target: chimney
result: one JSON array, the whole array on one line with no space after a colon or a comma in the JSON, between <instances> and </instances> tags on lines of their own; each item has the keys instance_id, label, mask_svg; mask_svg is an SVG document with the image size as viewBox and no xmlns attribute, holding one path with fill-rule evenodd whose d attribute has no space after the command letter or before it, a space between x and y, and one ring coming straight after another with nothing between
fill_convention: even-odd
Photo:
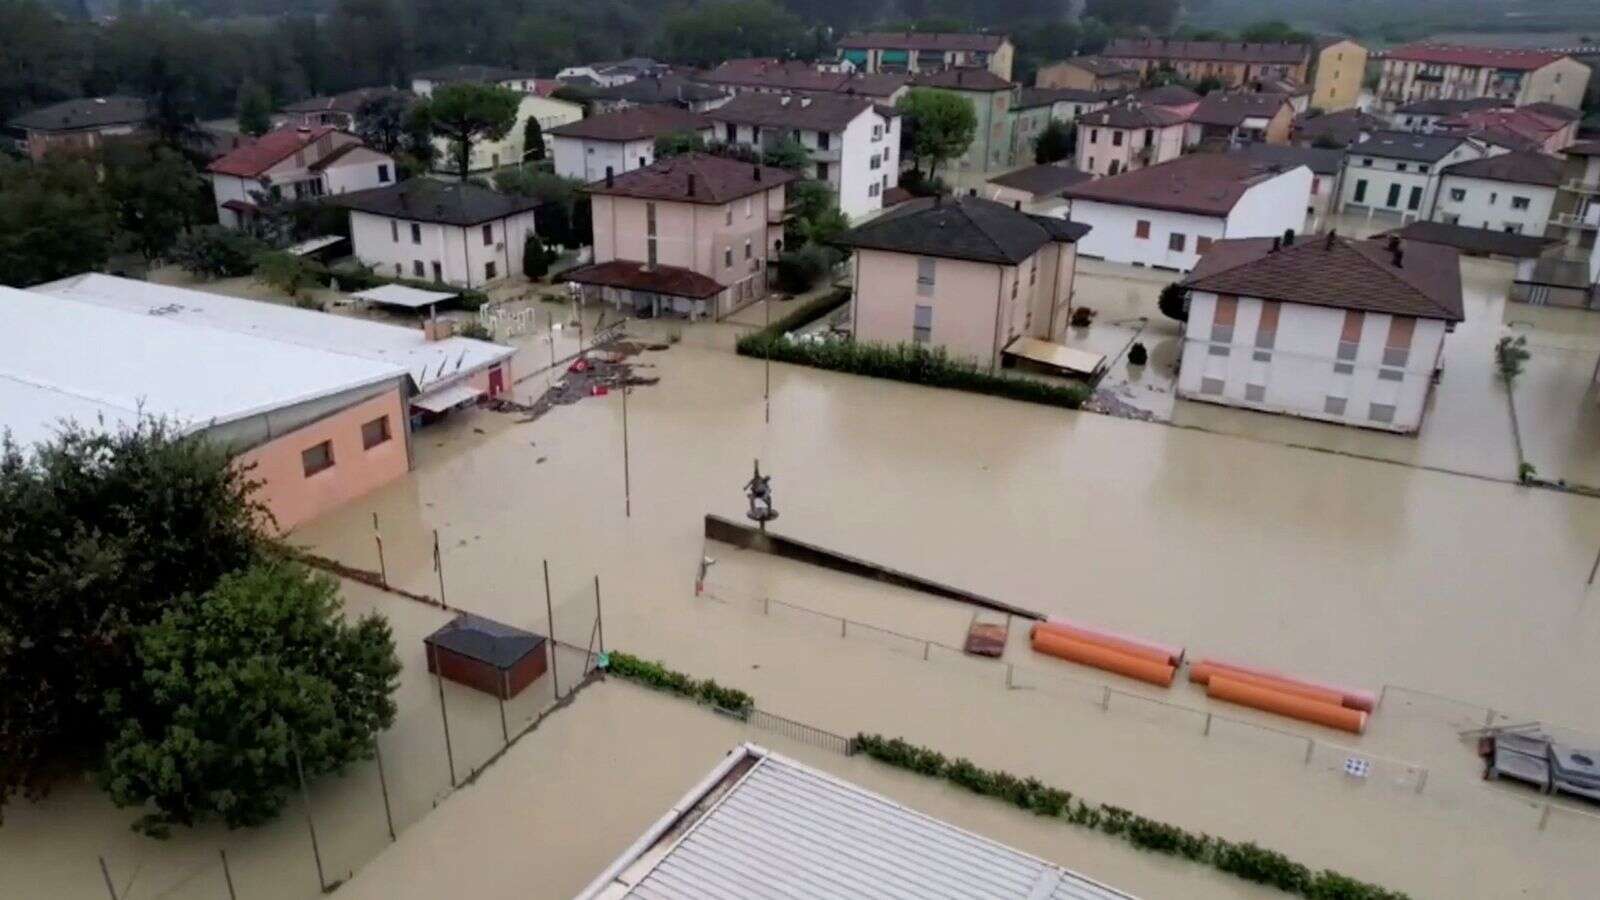
<instances>
[{"instance_id":1,"label":"chimney","mask_svg":"<svg viewBox=\"0 0 1600 900\"><path fill-rule=\"evenodd\" d=\"M788 107L791 101L792 97L786 95L781 98L780 102L780 106L784 107Z\"/></svg>"},{"instance_id":2,"label":"chimney","mask_svg":"<svg viewBox=\"0 0 1600 900\"><path fill-rule=\"evenodd\" d=\"M976 197L977 193L976 188L969 188L969 192L968 197Z\"/></svg>"},{"instance_id":3,"label":"chimney","mask_svg":"<svg viewBox=\"0 0 1600 900\"><path fill-rule=\"evenodd\" d=\"M758 183L762 181L762 168L760 164L755 164L753 167L753 180Z\"/></svg>"},{"instance_id":4,"label":"chimney","mask_svg":"<svg viewBox=\"0 0 1600 900\"><path fill-rule=\"evenodd\" d=\"M805 108L810 106L812 102L812 97L800 97L800 104L801 108Z\"/></svg>"},{"instance_id":5,"label":"chimney","mask_svg":"<svg viewBox=\"0 0 1600 900\"><path fill-rule=\"evenodd\" d=\"M1392 259L1393 265L1397 268L1403 268L1403 258L1404 252L1402 247L1397 244L1392 249Z\"/></svg>"},{"instance_id":6,"label":"chimney","mask_svg":"<svg viewBox=\"0 0 1600 900\"><path fill-rule=\"evenodd\" d=\"M614 171L612 166L607 166L605 170L605 185L608 189L614 187Z\"/></svg>"},{"instance_id":7,"label":"chimney","mask_svg":"<svg viewBox=\"0 0 1600 900\"><path fill-rule=\"evenodd\" d=\"M1020 212L1022 204L1020 199L1014 201L1014 210Z\"/></svg>"},{"instance_id":8,"label":"chimney","mask_svg":"<svg viewBox=\"0 0 1600 900\"><path fill-rule=\"evenodd\" d=\"M1336 230L1330 230L1327 235L1325 245L1325 251L1331 251L1334 247L1336 236Z\"/></svg>"},{"instance_id":9,"label":"chimney","mask_svg":"<svg viewBox=\"0 0 1600 900\"><path fill-rule=\"evenodd\" d=\"M689 173L687 176L687 196L694 197L696 192L696 177L694 173Z\"/></svg>"},{"instance_id":10,"label":"chimney","mask_svg":"<svg viewBox=\"0 0 1600 900\"><path fill-rule=\"evenodd\" d=\"M1274 236L1269 253L1275 253L1280 250L1282 243L1282 238Z\"/></svg>"},{"instance_id":11,"label":"chimney","mask_svg":"<svg viewBox=\"0 0 1600 900\"><path fill-rule=\"evenodd\" d=\"M1283 246L1290 247L1294 245L1296 237L1295 231L1291 228L1285 230L1283 237Z\"/></svg>"},{"instance_id":12,"label":"chimney","mask_svg":"<svg viewBox=\"0 0 1600 900\"><path fill-rule=\"evenodd\" d=\"M1392 234L1388 237L1387 248L1391 254L1397 252L1400 248L1400 236Z\"/></svg>"}]
</instances>

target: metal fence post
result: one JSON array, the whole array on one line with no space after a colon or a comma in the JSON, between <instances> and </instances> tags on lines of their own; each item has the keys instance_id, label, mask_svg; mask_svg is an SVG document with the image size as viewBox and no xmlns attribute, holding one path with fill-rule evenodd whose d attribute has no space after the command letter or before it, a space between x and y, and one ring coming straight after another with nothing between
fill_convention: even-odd
<instances>
[{"instance_id":1,"label":"metal fence post","mask_svg":"<svg viewBox=\"0 0 1600 900\"><path fill-rule=\"evenodd\" d=\"M430 643L428 650L432 662L438 690L443 728L443 732L446 746L451 788L456 787L456 778L453 760L453 749L451 743L444 689L437 659L437 651Z\"/></svg>"},{"instance_id":2,"label":"metal fence post","mask_svg":"<svg viewBox=\"0 0 1600 900\"><path fill-rule=\"evenodd\" d=\"M596 613L596 625L598 637L599 651L602 655L605 653L602 606L601 599L600 581L597 573L594 578Z\"/></svg>"},{"instance_id":3,"label":"metal fence post","mask_svg":"<svg viewBox=\"0 0 1600 900\"><path fill-rule=\"evenodd\" d=\"M319 886L324 893L329 889L325 878L318 840L310 807L309 794L304 777L301 757L298 751L297 740L291 731L290 736L291 750L294 757L301 794L302 805L310 836L319 882Z\"/></svg>"},{"instance_id":4,"label":"metal fence post","mask_svg":"<svg viewBox=\"0 0 1600 900\"><path fill-rule=\"evenodd\" d=\"M219 854L227 888L230 900L237 900L237 897L230 870L225 850L219 848Z\"/></svg>"},{"instance_id":5,"label":"metal fence post","mask_svg":"<svg viewBox=\"0 0 1600 900\"><path fill-rule=\"evenodd\" d=\"M375 540L380 570L380 582L384 588L388 588L388 583L386 573L386 566L383 545L379 525L378 514L374 511L373 516L374 539Z\"/></svg>"},{"instance_id":6,"label":"metal fence post","mask_svg":"<svg viewBox=\"0 0 1600 900\"><path fill-rule=\"evenodd\" d=\"M1315 740L1311 738L1306 738L1307 743L1304 764L1309 765L1313 758L1315 747Z\"/></svg>"},{"instance_id":7,"label":"metal fence post","mask_svg":"<svg viewBox=\"0 0 1600 900\"><path fill-rule=\"evenodd\" d=\"M550 669L553 681L553 687L555 699L560 699L557 647L557 643L553 626L553 606L550 583L548 559L543 561L543 574L547 605L547 613L549 637L548 642L550 649Z\"/></svg>"},{"instance_id":8,"label":"metal fence post","mask_svg":"<svg viewBox=\"0 0 1600 900\"><path fill-rule=\"evenodd\" d=\"M1544 805L1543 810L1538 825L1538 830L1542 831L1546 829L1551 813L1552 807L1551 803L1547 801Z\"/></svg>"},{"instance_id":9,"label":"metal fence post","mask_svg":"<svg viewBox=\"0 0 1600 900\"><path fill-rule=\"evenodd\" d=\"M1203 733L1204 735L1209 736L1211 729L1213 717L1212 713L1208 712L1205 717Z\"/></svg>"},{"instance_id":10,"label":"metal fence post","mask_svg":"<svg viewBox=\"0 0 1600 900\"><path fill-rule=\"evenodd\" d=\"M1014 664L1010 663L1006 663L1006 676L1005 683L1008 690L1013 689L1013 674Z\"/></svg>"},{"instance_id":11,"label":"metal fence post","mask_svg":"<svg viewBox=\"0 0 1600 900\"><path fill-rule=\"evenodd\" d=\"M112 900L118 900L117 895L111 877L109 873L109 869L103 855L98 857L99 863L107 890Z\"/></svg>"},{"instance_id":12,"label":"metal fence post","mask_svg":"<svg viewBox=\"0 0 1600 900\"><path fill-rule=\"evenodd\" d=\"M1421 768L1419 772L1418 782L1416 788L1416 793L1421 794L1423 791L1427 781L1428 775L1428 770L1425 768Z\"/></svg>"},{"instance_id":13,"label":"metal fence post","mask_svg":"<svg viewBox=\"0 0 1600 900\"><path fill-rule=\"evenodd\" d=\"M1111 688L1108 686L1103 689L1101 705L1103 712L1108 712L1109 708L1109 703L1111 695Z\"/></svg>"},{"instance_id":14,"label":"metal fence post","mask_svg":"<svg viewBox=\"0 0 1600 900\"><path fill-rule=\"evenodd\" d=\"M440 548L438 529L433 529L433 557L434 567L437 573L440 593L440 602L443 607L449 609L446 597L442 561L442 554Z\"/></svg>"},{"instance_id":15,"label":"metal fence post","mask_svg":"<svg viewBox=\"0 0 1600 900\"><path fill-rule=\"evenodd\" d=\"M388 832L392 841L396 840L396 833L394 828L390 798L388 793L384 766L380 747L376 735L374 735L374 749L385 813Z\"/></svg>"}]
</instances>

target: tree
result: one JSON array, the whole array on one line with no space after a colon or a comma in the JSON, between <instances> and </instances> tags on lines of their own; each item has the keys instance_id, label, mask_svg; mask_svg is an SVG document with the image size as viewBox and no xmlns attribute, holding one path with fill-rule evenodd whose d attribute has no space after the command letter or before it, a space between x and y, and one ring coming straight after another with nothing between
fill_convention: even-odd
<instances>
[{"instance_id":1,"label":"tree","mask_svg":"<svg viewBox=\"0 0 1600 900\"><path fill-rule=\"evenodd\" d=\"M1157 33L1163 33L1172 27L1178 16L1181 6L1180 0L1087 0L1083 14L1112 26L1126 26L1149 29Z\"/></svg>"},{"instance_id":2,"label":"tree","mask_svg":"<svg viewBox=\"0 0 1600 900\"><path fill-rule=\"evenodd\" d=\"M536 116L531 116L525 121L523 139L523 162L536 161L545 159L546 153L542 128Z\"/></svg>"},{"instance_id":3,"label":"tree","mask_svg":"<svg viewBox=\"0 0 1600 900\"><path fill-rule=\"evenodd\" d=\"M149 261L165 256L183 231L212 214L212 199L208 184L186 157L161 145L143 146L127 143L108 143L100 154L104 191L114 210L122 239Z\"/></svg>"},{"instance_id":4,"label":"tree","mask_svg":"<svg viewBox=\"0 0 1600 900\"><path fill-rule=\"evenodd\" d=\"M1071 125L1052 118L1035 140L1035 162L1039 164L1048 164L1072 157L1075 151L1075 129Z\"/></svg>"},{"instance_id":5,"label":"tree","mask_svg":"<svg viewBox=\"0 0 1600 900\"><path fill-rule=\"evenodd\" d=\"M1162 314L1179 322L1188 322L1188 291L1175 282L1163 286L1158 299L1158 308Z\"/></svg>"},{"instance_id":6,"label":"tree","mask_svg":"<svg viewBox=\"0 0 1600 900\"><path fill-rule=\"evenodd\" d=\"M700 4L684 7L668 15L663 24L662 46L667 57L690 65L709 68L726 59L740 57L790 57L804 41L805 29L800 19L770 0L708 0Z\"/></svg>"},{"instance_id":7,"label":"tree","mask_svg":"<svg viewBox=\"0 0 1600 900\"><path fill-rule=\"evenodd\" d=\"M1281 20L1263 20L1248 26L1241 31L1239 37L1240 41L1266 43L1280 42L1287 43L1311 44L1315 41L1311 35L1293 28Z\"/></svg>"},{"instance_id":8,"label":"tree","mask_svg":"<svg viewBox=\"0 0 1600 900\"><path fill-rule=\"evenodd\" d=\"M86 160L52 157L36 165L0 158L0 284L23 287L74 275L103 265L110 251L115 225L114 211L97 179L96 167Z\"/></svg>"},{"instance_id":9,"label":"tree","mask_svg":"<svg viewBox=\"0 0 1600 900\"><path fill-rule=\"evenodd\" d=\"M209 590L223 574L248 565L259 550L266 513L253 498L254 484L223 448L197 437L183 436L166 423L147 419L121 430L70 428L29 455L8 440L0 441L0 507L7 511L0 525L0 802L22 789L35 796L47 788L50 775L95 762L112 732L103 704L107 691L131 683L137 670L134 648L136 630L160 617L176 595Z\"/></svg>"},{"instance_id":10,"label":"tree","mask_svg":"<svg viewBox=\"0 0 1600 900\"><path fill-rule=\"evenodd\" d=\"M666 134L656 137L654 151L656 159L662 159L705 150L706 146L704 139L699 133L690 131L681 131Z\"/></svg>"},{"instance_id":11,"label":"tree","mask_svg":"<svg viewBox=\"0 0 1600 900\"><path fill-rule=\"evenodd\" d=\"M260 240L250 235L217 225L196 228L178 237L169 253L170 259L185 270L199 276L213 278L236 277L252 272L259 254L267 248Z\"/></svg>"},{"instance_id":12,"label":"tree","mask_svg":"<svg viewBox=\"0 0 1600 900\"><path fill-rule=\"evenodd\" d=\"M272 105L270 96L261 86L251 81L245 81L240 87L236 114L239 127L242 133L252 136L259 136L270 130Z\"/></svg>"},{"instance_id":13,"label":"tree","mask_svg":"<svg viewBox=\"0 0 1600 900\"><path fill-rule=\"evenodd\" d=\"M550 265L554 260L555 254L547 251L544 244L537 234L530 232L525 239L523 251L523 274L531 280L537 280L543 278L548 271Z\"/></svg>"},{"instance_id":14,"label":"tree","mask_svg":"<svg viewBox=\"0 0 1600 900\"><path fill-rule=\"evenodd\" d=\"M261 825L278 815L298 785L301 772L308 781L372 756L375 735L393 724L396 708L392 698L400 671L391 631L385 619L372 613L351 624L344 621L334 580L287 561L265 560L223 577L205 592L182 594L157 620L136 629L136 669L125 689L110 691L104 707L116 730L107 750L100 781L120 807L153 803L157 811L140 818L134 829L161 837L174 825L192 826L216 817L232 827Z\"/></svg>"},{"instance_id":15,"label":"tree","mask_svg":"<svg viewBox=\"0 0 1600 900\"><path fill-rule=\"evenodd\" d=\"M503 192L538 199L542 203L535 211L537 231L552 243L571 248L582 246L590 240L589 200L578 192L583 185L581 181L526 167L501 171L494 174L494 187Z\"/></svg>"},{"instance_id":16,"label":"tree","mask_svg":"<svg viewBox=\"0 0 1600 900\"><path fill-rule=\"evenodd\" d=\"M1194 90L1199 95L1204 96L1216 91L1222 90L1225 86L1221 79L1215 76L1206 76L1196 83Z\"/></svg>"},{"instance_id":17,"label":"tree","mask_svg":"<svg viewBox=\"0 0 1600 900\"><path fill-rule=\"evenodd\" d=\"M762 150L761 161L764 165L795 171L803 169L810 164L810 152L802 143L790 135Z\"/></svg>"},{"instance_id":18,"label":"tree","mask_svg":"<svg viewBox=\"0 0 1600 900\"><path fill-rule=\"evenodd\" d=\"M497 141L505 137L515 124L521 97L517 92L497 86L471 83L447 84L436 89L431 97L418 105L419 114L428 124L433 134L447 141L451 148L459 177L464 181L469 174L472 146L479 141Z\"/></svg>"},{"instance_id":19,"label":"tree","mask_svg":"<svg viewBox=\"0 0 1600 900\"><path fill-rule=\"evenodd\" d=\"M256 278L262 282L278 289L291 298L299 297L301 289L311 281L311 275L304 262L300 257L281 251L270 251L259 254L256 259L254 273Z\"/></svg>"},{"instance_id":20,"label":"tree","mask_svg":"<svg viewBox=\"0 0 1600 900\"><path fill-rule=\"evenodd\" d=\"M909 149L915 166L920 170L926 161L928 177L936 177L937 167L942 162L959 157L966 152L976 134L976 116L972 106L967 100L955 94L926 88L914 88L899 101L897 108L911 125L912 135Z\"/></svg>"},{"instance_id":21,"label":"tree","mask_svg":"<svg viewBox=\"0 0 1600 900\"><path fill-rule=\"evenodd\" d=\"M793 252L811 244L827 245L849 228L848 220L838 208L836 196L825 183L806 179L794 184L789 194L791 214L785 224L784 247Z\"/></svg>"}]
</instances>

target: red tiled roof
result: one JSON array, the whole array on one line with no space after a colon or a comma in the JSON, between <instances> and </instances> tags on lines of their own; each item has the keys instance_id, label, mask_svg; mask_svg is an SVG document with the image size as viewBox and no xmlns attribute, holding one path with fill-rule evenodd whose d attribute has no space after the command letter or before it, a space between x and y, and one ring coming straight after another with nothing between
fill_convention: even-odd
<instances>
[{"instance_id":1,"label":"red tiled roof","mask_svg":"<svg viewBox=\"0 0 1600 900\"><path fill-rule=\"evenodd\" d=\"M752 87L795 92L857 94L870 97L889 97L907 83L907 75L885 73L855 74L819 71L809 64L796 61L781 62L774 59L752 58L726 61L713 70L698 77L705 83L716 85Z\"/></svg>"},{"instance_id":2,"label":"red tiled roof","mask_svg":"<svg viewBox=\"0 0 1600 900\"><path fill-rule=\"evenodd\" d=\"M1079 116L1078 126L1088 125L1124 129L1133 129L1176 126L1186 122L1185 117L1165 107L1144 105L1137 103L1119 103Z\"/></svg>"},{"instance_id":3,"label":"red tiled roof","mask_svg":"<svg viewBox=\"0 0 1600 900\"><path fill-rule=\"evenodd\" d=\"M841 131L874 105L869 99L839 95L795 96L758 92L737 95L724 104L706 113L707 118L720 122L833 132ZM891 110L888 115L899 115Z\"/></svg>"},{"instance_id":4,"label":"red tiled roof","mask_svg":"<svg viewBox=\"0 0 1600 900\"><path fill-rule=\"evenodd\" d=\"M1555 157L1533 152L1513 152L1453 164L1441 170L1443 174L1513 183L1556 187L1562 182L1563 162Z\"/></svg>"},{"instance_id":5,"label":"red tiled roof","mask_svg":"<svg viewBox=\"0 0 1600 900\"><path fill-rule=\"evenodd\" d=\"M593 116L551 129L547 133L554 136L621 142L644 140L679 132L696 132L710 127L712 123L702 115L670 106L648 105L631 107L617 112Z\"/></svg>"},{"instance_id":6,"label":"red tiled roof","mask_svg":"<svg viewBox=\"0 0 1600 900\"><path fill-rule=\"evenodd\" d=\"M643 262L627 260L614 260L566 271L560 277L572 282L656 293L672 296L705 299L720 293L725 287L712 278L684 268L659 265L652 267Z\"/></svg>"},{"instance_id":7,"label":"red tiled roof","mask_svg":"<svg viewBox=\"0 0 1600 900\"><path fill-rule=\"evenodd\" d=\"M873 32L848 34L837 43L840 48L863 49L886 49L969 51L996 51L1007 38L1004 34L908 32Z\"/></svg>"},{"instance_id":8,"label":"red tiled roof","mask_svg":"<svg viewBox=\"0 0 1600 900\"><path fill-rule=\"evenodd\" d=\"M1227 93L1216 91L1204 96L1189 117L1190 121L1208 125L1238 127L1247 118L1273 118L1289 103L1288 97L1280 93Z\"/></svg>"},{"instance_id":9,"label":"red tiled roof","mask_svg":"<svg viewBox=\"0 0 1600 900\"><path fill-rule=\"evenodd\" d=\"M215 160L208 166L208 170L215 173L247 178L259 176L274 165L338 129L325 126L311 129L283 128L266 133L252 142L236 149Z\"/></svg>"},{"instance_id":10,"label":"red tiled roof","mask_svg":"<svg viewBox=\"0 0 1600 900\"><path fill-rule=\"evenodd\" d=\"M1463 112L1440 120L1438 125L1443 128L1455 130L1504 130L1540 143L1569 125L1571 120L1563 120L1526 108L1509 109L1480 109Z\"/></svg>"},{"instance_id":11,"label":"red tiled roof","mask_svg":"<svg viewBox=\"0 0 1600 900\"><path fill-rule=\"evenodd\" d=\"M918 74L911 79L914 86L944 89L983 92L993 92L1009 90L1013 87L1012 83L986 69L964 68L954 68L935 72Z\"/></svg>"},{"instance_id":12,"label":"red tiled roof","mask_svg":"<svg viewBox=\"0 0 1600 900\"><path fill-rule=\"evenodd\" d=\"M1476 67L1488 67L1511 70L1536 70L1567 55L1559 51L1469 46L1459 46L1419 43L1394 48L1387 53L1387 58L1415 62Z\"/></svg>"},{"instance_id":13,"label":"red tiled roof","mask_svg":"<svg viewBox=\"0 0 1600 900\"><path fill-rule=\"evenodd\" d=\"M1290 64L1304 63L1309 59L1310 49L1306 44L1223 41L1187 41L1156 38L1146 39L1128 39L1113 39L1103 50L1101 55L1110 58Z\"/></svg>"},{"instance_id":14,"label":"red tiled roof","mask_svg":"<svg viewBox=\"0 0 1600 900\"><path fill-rule=\"evenodd\" d=\"M588 193L711 204L718 204L767 190L794 181L798 177L794 172L703 153L692 153L657 161L649 166L615 176L609 186L604 180L591 183L583 189Z\"/></svg>"},{"instance_id":15,"label":"red tiled roof","mask_svg":"<svg viewBox=\"0 0 1600 900\"><path fill-rule=\"evenodd\" d=\"M1072 186L1062 194L1068 198L1212 216L1226 216L1246 190L1294 167L1288 165L1261 161L1238 154L1203 153L1183 156L1167 162Z\"/></svg>"}]
</instances>

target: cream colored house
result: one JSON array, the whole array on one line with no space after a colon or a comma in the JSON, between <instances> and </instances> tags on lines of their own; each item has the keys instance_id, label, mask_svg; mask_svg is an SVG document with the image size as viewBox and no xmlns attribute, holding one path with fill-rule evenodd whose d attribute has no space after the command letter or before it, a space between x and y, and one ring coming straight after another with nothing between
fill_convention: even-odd
<instances>
[{"instance_id":1,"label":"cream colored house","mask_svg":"<svg viewBox=\"0 0 1600 900\"><path fill-rule=\"evenodd\" d=\"M1023 337L1058 343L1065 334L1071 314L1077 243L1089 227L1057 218L1027 214L1014 207L975 197L937 198L913 200L843 235L837 242L854 250L852 329L855 340L885 344L911 343L941 349L990 371L999 369L1008 347Z\"/></svg>"},{"instance_id":2,"label":"cream colored house","mask_svg":"<svg viewBox=\"0 0 1600 900\"><path fill-rule=\"evenodd\" d=\"M1424 44L1405 45L1388 52L1384 58L1376 99L1381 112L1393 112L1397 107L1425 100L1464 100L1487 97L1505 101L1514 107L1547 102L1574 109L1580 108L1591 75L1589 67L1560 51Z\"/></svg>"},{"instance_id":3,"label":"cream colored house","mask_svg":"<svg viewBox=\"0 0 1600 900\"><path fill-rule=\"evenodd\" d=\"M528 149L525 145L527 122L531 119L537 120L544 135L547 148L550 142L548 134L553 128L579 121L583 118L583 109L579 104L525 93L520 101L515 123L505 136L498 140L475 142L471 148L471 157L468 168L473 173L493 171L503 166L518 166L526 157ZM434 143L438 152L433 166L435 171L453 173L458 171L455 151L450 141L437 137Z\"/></svg>"},{"instance_id":4,"label":"cream colored house","mask_svg":"<svg viewBox=\"0 0 1600 900\"><path fill-rule=\"evenodd\" d=\"M1368 54L1366 48L1347 38L1332 38L1318 43L1314 60L1310 106L1328 112L1354 108L1359 98Z\"/></svg>"},{"instance_id":5,"label":"cream colored house","mask_svg":"<svg viewBox=\"0 0 1600 900\"><path fill-rule=\"evenodd\" d=\"M1036 74L1035 88L1058 88L1097 91L1134 90L1141 85L1141 72L1135 67L1124 63L1095 56L1080 56L1069 58L1040 67Z\"/></svg>"}]
</instances>

